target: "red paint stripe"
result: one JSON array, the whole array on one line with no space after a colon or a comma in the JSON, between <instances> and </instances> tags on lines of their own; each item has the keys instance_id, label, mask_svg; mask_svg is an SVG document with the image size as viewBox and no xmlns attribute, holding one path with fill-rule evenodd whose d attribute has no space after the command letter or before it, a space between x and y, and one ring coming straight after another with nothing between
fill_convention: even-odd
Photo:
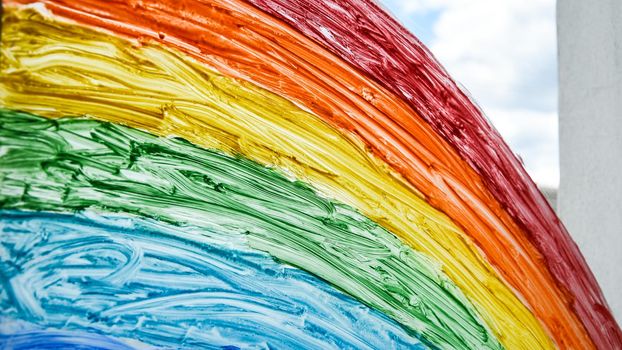
<instances>
[{"instance_id":1,"label":"red paint stripe","mask_svg":"<svg viewBox=\"0 0 622 350\"><path fill-rule=\"evenodd\" d=\"M490 191L528 235L541 252L552 274L568 293L575 311L583 321L589 334L599 349L622 348L622 332L613 318L597 283L575 243L513 153L477 107L458 87L432 55L417 39L390 16L369 0L247 0L259 9L282 20L319 43L365 73L387 89L400 96L455 148L458 153L480 174ZM396 121L403 126L405 121Z\"/></svg>"}]
</instances>

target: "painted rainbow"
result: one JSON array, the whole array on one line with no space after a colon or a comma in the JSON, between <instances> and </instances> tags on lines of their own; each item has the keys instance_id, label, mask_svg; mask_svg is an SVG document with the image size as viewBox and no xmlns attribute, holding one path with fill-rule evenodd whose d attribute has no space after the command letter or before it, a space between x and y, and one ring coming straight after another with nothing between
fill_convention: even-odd
<instances>
[{"instance_id":1,"label":"painted rainbow","mask_svg":"<svg viewBox=\"0 0 622 350\"><path fill-rule=\"evenodd\" d=\"M0 347L11 349L48 348L111 349L160 348L373 349L622 349L622 334L578 248L512 152L469 97L458 88L428 50L413 36L371 0L3 0L0 105Z\"/></svg>"}]
</instances>

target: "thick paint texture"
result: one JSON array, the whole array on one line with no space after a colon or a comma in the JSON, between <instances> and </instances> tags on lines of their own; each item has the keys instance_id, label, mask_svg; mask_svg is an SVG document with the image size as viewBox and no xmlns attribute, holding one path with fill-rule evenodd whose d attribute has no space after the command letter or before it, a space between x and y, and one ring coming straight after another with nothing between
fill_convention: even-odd
<instances>
[{"instance_id":1,"label":"thick paint texture","mask_svg":"<svg viewBox=\"0 0 622 350\"><path fill-rule=\"evenodd\" d=\"M128 213L179 224L190 224L207 230L222 231L243 236L252 248L267 252L281 261L308 271L369 306L383 312L432 344L442 348L502 348L461 292L428 257L409 248L385 230L347 206L317 196L311 189L299 182L291 182L274 171L247 160L197 148L182 140L158 138L136 130L101 122L75 119L49 120L18 112L1 111L0 141L5 151L0 157L0 202L5 209L28 209L58 211L93 209Z\"/></svg>"},{"instance_id":2,"label":"thick paint texture","mask_svg":"<svg viewBox=\"0 0 622 350\"><path fill-rule=\"evenodd\" d=\"M130 48L128 42L74 26L48 21L33 13L6 17L4 37L6 56L14 58L2 67L6 78L0 89L8 106L37 112L50 117L85 113L89 116L132 125L162 135L177 135L197 144L244 156L271 166L275 165L310 183L324 194L353 206L441 264L447 274L473 303L485 321L506 346L516 348L550 347L551 343L539 322L503 282L467 236L453 223L423 200L415 190L381 164L357 141L349 138L284 100L263 90L222 77L189 60L155 45L144 44L139 48ZM502 257L514 248L497 249L493 243L490 250ZM524 280L535 279L526 268L516 270ZM437 184L443 183L438 174L433 176ZM486 236L492 243L496 237L491 233ZM555 318L562 314L549 311Z\"/></svg>"},{"instance_id":3,"label":"thick paint texture","mask_svg":"<svg viewBox=\"0 0 622 350\"><path fill-rule=\"evenodd\" d=\"M616 348L622 346L622 336L580 254L518 162L476 108L414 38L370 1L322 0L317 2L269 0L134 1L45 0L53 13L110 30L103 34L45 19L29 9L3 17L3 29L15 30L8 41L3 36L1 106L31 110L47 117L75 114L127 124L164 136L180 136L196 144L247 157L311 184L325 197L333 197L357 209L390 231L376 225L351 208L328 200L344 214L348 235L354 226L381 240L379 247L412 251L416 264L398 254L401 262L419 274L399 270L395 264L381 265L382 279L375 265L356 266L350 259L337 263L321 254L334 234L322 215L321 225L305 216L307 210L272 198L268 212L247 189L232 201L226 196L211 202L201 196L204 187L158 162L187 143L166 143L166 152L152 145L126 143L126 155L106 145L113 154L129 160L109 165L108 158L91 159L75 146L101 140L68 138L61 129L59 138L76 150L39 163L36 174L25 168L12 168L7 188L2 177L1 191L10 193L8 207L63 210L91 208L130 212L180 224L198 222L199 228L244 235L252 248L267 251L286 262L309 270L347 293L405 325L410 333L441 347L462 348L473 347L544 348L553 346L546 332L560 348ZM343 253L347 243L334 246L330 258L363 257L361 246ZM231 77L244 79L283 96L285 100L251 85L212 73L205 64ZM230 194L222 183L204 181L219 193ZM302 244L319 233L325 234L323 243ZM49 169L65 169L71 179L49 173ZM401 286L397 295L384 273ZM161 41L174 51L152 44L149 37ZM422 253L407 249L389 231ZM136 158L152 160L157 162L144 167ZM115 34L139 40L132 42L115 38ZM21 187L19 201L10 191ZM279 233L274 227L299 228ZM127 193L123 202L111 194ZM282 226L283 216L295 221ZM323 262L327 268L320 269L313 259ZM29 140L24 133L13 138Z\"/></svg>"},{"instance_id":4,"label":"thick paint texture","mask_svg":"<svg viewBox=\"0 0 622 350\"><path fill-rule=\"evenodd\" d=\"M470 166L461 160L447 141L443 139L401 99L358 72L312 41L271 17L241 1L184 1L127 3L122 1L103 4L92 0L66 2L60 0L49 2L51 9L60 14L140 39L147 37L161 38L163 42L180 49L226 74L253 81L304 106L329 122L361 137L369 148L401 174L418 189L429 203L445 212L466 231L497 270L544 324L560 346L593 347L564 290L558 287L538 251L528 237L485 188L484 184Z\"/></svg>"},{"instance_id":5,"label":"thick paint texture","mask_svg":"<svg viewBox=\"0 0 622 350\"><path fill-rule=\"evenodd\" d=\"M600 289L578 248L563 225L528 175L520 162L480 110L456 84L428 50L410 33L393 18L380 9L373 0L247 0L264 11L282 20L313 39L393 92L399 95L461 154L482 177L488 188L529 236L541 252L552 274L567 291L566 295L581 318L597 347L601 349L622 348L622 332L614 320Z\"/></svg>"},{"instance_id":6,"label":"thick paint texture","mask_svg":"<svg viewBox=\"0 0 622 350\"><path fill-rule=\"evenodd\" d=\"M169 348L185 347L219 349L227 346L236 348L317 349L425 349L418 339L407 334L397 323L353 300L317 278L297 269L277 263L267 254L249 250L244 235L223 231L213 231L188 226L182 227L128 217L102 217L95 214L80 215L3 211L0 215L0 245L3 250L1 267L3 292L0 304L3 317L19 320L37 320L40 327L78 331L87 329L120 338L130 338L154 346ZM93 349L103 348L104 343L122 349L119 343L99 337L40 331L4 337L5 345L49 343L47 349L71 340L77 344L90 343Z\"/></svg>"}]
</instances>

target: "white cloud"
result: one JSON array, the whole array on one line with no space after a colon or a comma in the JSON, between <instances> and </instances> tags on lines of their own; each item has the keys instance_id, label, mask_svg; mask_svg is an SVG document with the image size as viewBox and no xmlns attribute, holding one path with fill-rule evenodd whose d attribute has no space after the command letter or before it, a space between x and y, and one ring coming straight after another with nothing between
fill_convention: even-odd
<instances>
[{"instance_id":1,"label":"white cloud","mask_svg":"<svg viewBox=\"0 0 622 350\"><path fill-rule=\"evenodd\" d=\"M452 76L468 90L516 153L523 159L530 174L539 184L554 186L558 184L557 125L556 34L555 29L555 0L385 0L384 4L394 13L417 35L421 28L416 24L425 22L425 15L434 15L434 21L427 24L431 29L424 33L430 49Z\"/></svg>"},{"instance_id":2,"label":"white cloud","mask_svg":"<svg viewBox=\"0 0 622 350\"><path fill-rule=\"evenodd\" d=\"M526 109L502 109L488 109L489 115L494 116L493 122L496 128L510 145L511 149L519 156L530 175L540 186L557 188L559 179L558 153L559 149L557 136L558 120L556 112L542 112Z\"/></svg>"}]
</instances>

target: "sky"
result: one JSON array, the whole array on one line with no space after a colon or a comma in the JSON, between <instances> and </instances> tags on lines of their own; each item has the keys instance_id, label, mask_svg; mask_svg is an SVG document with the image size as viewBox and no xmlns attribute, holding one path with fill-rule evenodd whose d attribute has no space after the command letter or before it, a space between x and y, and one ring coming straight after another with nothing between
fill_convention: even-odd
<instances>
[{"instance_id":1,"label":"sky","mask_svg":"<svg viewBox=\"0 0 622 350\"><path fill-rule=\"evenodd\" d=\"M545 187L557 187L559 182L557 114L557 86L555 0L378 0L428 47L455 80L471 95L517 155L521 158L528 172L538 185Z\"/></svg>"}]
</instances>

